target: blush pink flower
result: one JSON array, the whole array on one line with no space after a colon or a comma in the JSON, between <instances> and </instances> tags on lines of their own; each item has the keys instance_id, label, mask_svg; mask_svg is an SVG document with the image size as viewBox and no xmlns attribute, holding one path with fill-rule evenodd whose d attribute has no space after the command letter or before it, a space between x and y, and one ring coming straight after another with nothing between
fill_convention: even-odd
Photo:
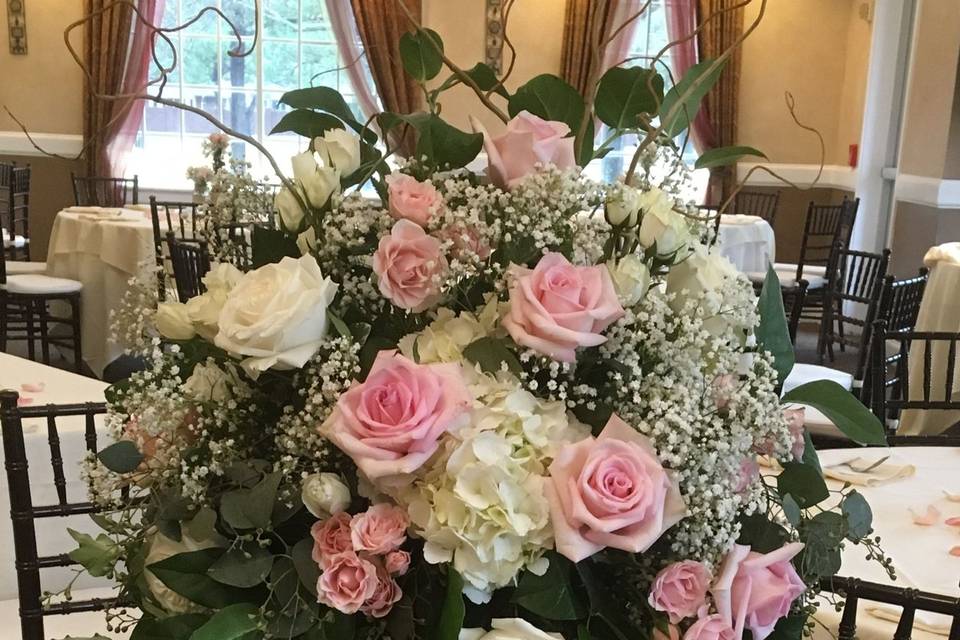
<instances>
[{"instance_id":1,"label":"blush pink flower","mask_svg":"<svg viewBox=\"0 0 960 640\"><path fill-rule=\"evenodd\" d=\"M503 320L503 325L517 343L564 362L574 362L576 347L595 347L607 340L600 333L624 314L613 283L605 265L586 267L573 266L561 253L546 253L532 270L515 265L508 268L512 278L510 285L510 311Z\"/></svg>"},{"instance_id":2,"label":"blush pink flower","mask_svg":"<svg viewBox=\"0 0 960 640\"><path fill-rule=\"evenodd\" d=\"M668 624L666 632L655 626L652 633L652 640L680 640L680 632L677 626L673 624Z\"/></svg>"},{"instance_id":3,"label":"blush pink flower","mask_svg":"<svg viewBox=\"0 0 960 640\"><path fill-rule=\"evenodd\" d=\"M671 623L676 624L687 617L693 617L704 604L711 579L710 572L703 563L691 560L685 560L669 565L659 572L653 582L649 596L649 603L654 609L667 613Z\"/></svg>"},{"instance_id":4,"label":"blush pink flower","mask_svg":"<svg viewBox=\"0 0 960 640\"><path fill-rule=\"evenodd\" d=\"M398 307L419 312L429 307L437 301L440 289L440 280L447 268L447 262L441 251L441 242L428 234L418 224L402 218L395 223L389 235L381 238L377 251L373 254L373 270L378 278L378 287L382 294Z\"/></svg>"},{"instance_id":5,"label":"blush pink flower","mask_svg":"<svg viewBox=\"0 0 960 640\"><path fill-rule=\"evenodd\" d=\"M748 455L742 459L734 485L733 489L735 493L740 494L745 492L759 475L759 466L754 456Z\"/></svg>"},{"instance_id":6,"label":"blush pink flower","mask_svg":"<svg viewBox=\"0 0 960 640\"><path fill-rule=\"evenodd\" d=\"M472 254L482 259L488 258L492 251L490 245L474 227L461 224L456 224L441 229L436 235L442 240L448 240L453 242L449 252L453 257L462 259Z\"/></svg>"},{"instance_id":7,"label":"blush pink flower","mask_svg":"<svg viewBox=\"0 0 960 640\"><path fill-rule=\"evenodd\" d=\"M409 525L409 519L404 509L385 503L381 503L371 506L366 512L356 515L351 522L351 539L354 550L367 552L378 555L382 555L395 550L406 540L406 530Z\"/></svg>"},{"instance_id":8,"label":"blush pink flower","mask_svg":"<svg viewBox=\"0 0 960 640\"><path fill-rule=\"evenodd\" d=\"M551 164L560 169L568 169L576 166L574 147L574 138L568 125L561 122L545 120L526 111L522 111L507 123L505 132L495 137L490 136L477 121L473 120L474 128L484 133L484 145L488 158L488 172L492 183L504 189L513 189L527 176L535 172L538 164L544 165Z\"/></svg>"},{"instance_id":9,"label":"blush pink flower","mask_svg":"<svg viewBox=\"0 0 960 640\"><path fill-rule=\"evenodd\" d=\"M802 459L805 448L804 426L805 420L805 409L802 405L797 407L783 409L783 417L786 422L792 438L792 443L791 452L795 459Z\"/></svg>"},{"instance_id":10,"label":"blush pink flower","mask_svg":"<svg viewBox=\"0 0 960 640\"><path fill-rule=\"evenodd\" d=\"M682 640L734 640L739 637L735 633L729 622L727 622L721 614L708 614L706 606L699 613L697 621L692 624L684 635Z\"/></svg>"},{"instance_id":11,"label":"blush pink flower","mask_svg":"<svg viewBox=\"0 0 960 640\"><path fill-rule=\"evenodd\" d=\"M737 377L732 374L725 374L714 378L712 385L712 394L715 405L717 409L725 409L729 403L731 397L736 390L737 386Z\"/></svg>"},{"instance_id":12,"label":"blush pink flower","mask_svg":"<svg viewBox=\"0 0 960 640\"><path fill-rule=\"evenodd\" d=\"M384 558L384 564L385 568L389 574L399 576L406 574L410 565L411 557L409 552L400 550L388 552Z\"/></svg>"},{"instance_id":13,"label":"blush pink flower","mask_svg":"<svg viewBox=\"0 0 960 640\"><path fill-rule=\"evenodd\" d=\"M686 508L681 496L677 480L662 467L649 440L630 427L617 416L613 414L597 439L590 438L562 447L549 468L550 478L545 485L557 551L576 563L607 546L639 554L646 551L663 533L686 515Z\"/></svg>"},{"instance_id":14,"label":"blush pink flower","mask_svg":"<svg viewBox=\"0 0 960 640\"><path fill-rule=\"evenodd\" d=\"M362 612L374 618L383 618L391 611L394 604L402 598L402 592L399 586L384 568L378 566L376 576L377 583L374 591L361 607Z\"/></svg>"},{"instance_id":15,"label":"blush pink flower","mask_svg":"<svg viewBox=\"0 0 960 640\"><path fill-rule=\"evenodd\" d=\"M725 622L733 628L735 637L741 637L744 628L749 628L755 640L764 640L773 630L778 621L789 613L793 601L806 591L806 586L789 561L804 548L802 543L790 543L770 553L763 554L751 551L750 547L736 544L726 557L720 569L720 574L711 590L716 607Z\"/></svg>"},{"instance_id":16,"label":"blush pink flower","mask_svg":"<svg viewBox=\"0 0 960 640\"><path fill-rule=\"evenodd\" d=\"M393 218L410 220L424 228L443 203L443 199L441 195L430 181L419 181L408 175L399 172L395 172L386 177L386 181L388 186L389 212Z\"/></svg>"},{"instance_id":17,"label":"blush pink flower","mask_svg":"<svg viewBox=\"0 0 960 640\"><path fill-rule=\"evenodd\" d=\"M354 385L341 395L332 414L321 427L321 432L350 457L371 482L415 471L437 450L439 437L463 418L473 402L462 376L460 365L453 363L431 364L417 364L394 351L380 351L365 381Z\"/></svg>"},{"instance_id":18,"label":"blush pink flower","mask_svg":"<svg viewBox=\"0 0 960 640\"><path fill-rule=\"evenodd\" d=\"M344 552L329 559L317 583L318 602L346 614L356 613L374 594L379 584L376 566L371 562L358 556L352 552Z\"/></svg>"},{"instance_id":19,"label":"blush pink flower","mask_svg":"<svg viewBox=\"0 0 960 640\"><path fill-rule=\"evenodd\" d=\"M322 567L329 559L342 553L354 551L351 536L351 515L342 511L323 521L316 522L311 528L311 535L314 541L312 557L315 562Z\"/></svg>"}]
</instances>

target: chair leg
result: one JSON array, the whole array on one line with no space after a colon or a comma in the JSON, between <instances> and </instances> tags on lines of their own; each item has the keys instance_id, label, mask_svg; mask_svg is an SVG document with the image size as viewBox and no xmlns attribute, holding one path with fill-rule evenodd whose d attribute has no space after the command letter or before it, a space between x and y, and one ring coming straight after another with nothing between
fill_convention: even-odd
<instances>
[{"instance_id":1,"label":"chair leg","mask_svg":"<svg viewBox=\"0 0 960 640\"><path fill-rule=\"evenodd\" d=\"M81 330L80 301L80 297L70 298L71 314L71 325L73 333L73 340L75 363L75 372L82 373L83 362L82 357Z\"/></svg>"},{"instance_id":2,"label":"chair leg","mask_svg":"<svg viewBox=\"0 0 960 640\"><path fill-rule=\"evenodd\" d=\"M8 334L8 306L9 304L5 296L0 299L0 351L6 352L7 348Z\"/></svg>"},{"instance_id":3,"label":"chair leg","mask_svg":"<svg viewBox=\"0 0 960 640\"><path fill-rule=\"evenodd\" d=\"M46 300L37 300L39 319L40 336L42 359L45 364L50 364L50 345L48 333L48 306Z\"/></svg>"},{"instance_id":4,"label":"chair leg","mask_svg":"<svg viewBox=\"0 0 960 640\"><path fill-rule=\"evenodd\" d=\"M34 308L33 301L28 299L24 301L23 310L24 308L24 320L25 324L28 350L28 358L35 361L35 339L34 316Z\"/></svg>"}]
</instances>

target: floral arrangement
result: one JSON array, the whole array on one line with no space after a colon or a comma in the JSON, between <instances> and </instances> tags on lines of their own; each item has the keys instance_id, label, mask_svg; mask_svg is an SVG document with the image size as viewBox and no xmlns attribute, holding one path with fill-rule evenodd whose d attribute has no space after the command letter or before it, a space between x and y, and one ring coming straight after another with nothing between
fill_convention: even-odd
<instances>
[{"instance_id":1,"label":"floral arrangement","mask_svg":"<svg viewBox=\"0 0 960 640\"><path fill-rule=\"evenodd\" d=\"M841 544L856 542L881 561L865 500L850 488L829 492L797 404L814 405L860 443L883 440L878 421L836 384L817 381L779 397L793 358L775 275L757 298L749 282L705 242L712 224L678 196L685 168L667 180L651 180L652 158L667 153L722 63L703 62L665 93L661 76L645 67L611 68L587 101L556 76L537 76L511 94L483 64L428 86L444 66L439 35L422 29L403 37L404 68L424 85L430 111L411 115L383 113L376 118L379 134L357 121L336 90L320 87L287 92L282 101L294 108L275 129L299 132L309 140L275 201L282 229L255 229L256 268L244 273L228 263L216 264L204 279L206 293L184 302L164 302L148 318L147 369L110 389L108 424L117 439L85 466L103 535L80 536L74 557L95 575L110 575L142 613L111 612L111 625L141 638L517 639L666 637L699 640L798 638L809 627L819 581L839 571ZM441 92L460 82L507 104L503 133L460 131L439 117ZM627 175L614 184L591 182L579 170L621 134L645 135ZM417 147L411 158L390 169L393 134L412 130ZM613 133L594 148L594 115ZM710 162L732 161L744 151L719 150ZM368 182L378 191L378 202L359 195ZM486 169L466 168L485 149Z\"/></svg>"}]
</instances>

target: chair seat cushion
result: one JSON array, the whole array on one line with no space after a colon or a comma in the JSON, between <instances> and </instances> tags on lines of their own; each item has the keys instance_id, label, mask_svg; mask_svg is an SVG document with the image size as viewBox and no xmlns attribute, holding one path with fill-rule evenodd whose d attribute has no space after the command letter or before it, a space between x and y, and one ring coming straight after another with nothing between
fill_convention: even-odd
<instances>
[{"instance_id":1,"label":"chair seat cushion","mask_svg":"<svg viewBox=\"0 0 960 640\"><path fill-rule=\"evenodd\" d=\"M796 274L795 269L793 272L779 271L775 271L780 283L780 287L793 288L799 285L795 277ZM808 283L808 290L819 289L825 287L826 281L824 277L811 274L805 278ZM749 272L747 275L751 282L759 284L765 282L766 272Z\"/></svg>"},{"instance_id":2,"label":"chair seat cushion","mask_svg":"<svg viewBox=\"0 0 960 640\"><path fill-rule=\"evenodd\" d=\"M826 265L805 265L803 271L804 278L809 280L811 276L826 278ZM795 275L797 270L798 265L794 263L775 263L773 268L777 271L781 271Z\"/></svg>"},{"instance_id":3,"label":"chair seat cushion","mask_svg":"<svg viewBox=\"0 0 960 640\"><path fill-rule=\"evenodd\" d=\"M46 272L47 266L46 262L18 261L5 261L6 271L8 275L30 274L41 274Z\"/></svg>"},{"instance_id":4,"label":"chair seat cushion","mask_svg":"<svg viewBox=\"0 0 960 640\"><path fill-rule=\"evenodd\" d=\"M11 293L26 294L67 294L82 291L82 282L63 278L59 278L38 274L23 274L21 275L13 275L7 278L6 290Z\"/></svg>"},{"instance_id":5,"label":"chair seat cushion","mask_svg":"<svg viewBox=\"0 0 960 640\"><path fill-rule=\"evenodd\" d=\"M21 248L29 244L29 239L21 235L17 235L11 240L8 234L5 233L3 237L3 244L5 249L14 248Z\"/></svg>"},{"instance_id":6,"label":"chair seat cushion","mask_svg":"<svg viewBox=\"0 0 960 640\"><path fill-rule=\"evenodd\" d=\"M113 639L129 638L129 633L108 632L104 611L94 611L64 615L52 615L44 617L44 638L63 638L70 636L74 638L93 637L97 634ZM4 621L3 630L0 634L0 640L20 640L21 634L19 619L19 601L15 598L8 600L0 600L0 620ZM72 599L76 601L94 598L109 598L116 597L116 591L109 588L72 589Z\"/></svg>"},{"instance_id":7,"label":"chair seat cushion","mask_svg":"<svg viewBox=\"0 0 960 640\"><path fill-rule=\"evenodd\" d=\"M810 364L796 364L784 382L783 389L784 394L804 384L819 380L830 380L838 384L848 391L852 389L854 380L853 375L839 370L823 366Z\"/></svg>"}]
</instances>

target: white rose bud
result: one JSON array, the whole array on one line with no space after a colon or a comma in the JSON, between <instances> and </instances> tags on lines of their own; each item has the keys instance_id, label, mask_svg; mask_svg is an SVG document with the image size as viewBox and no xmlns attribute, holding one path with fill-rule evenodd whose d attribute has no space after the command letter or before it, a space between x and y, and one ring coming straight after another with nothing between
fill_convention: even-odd
<instances>
[{"instance_id":1,"label":"white rose bud","mask_svg":"<svg viewBox=\"0 0 960 640\"><path fill-rule=\"evenodd\" d=\"M210 363L200 363L195 366L191 375L184 383L183 390L185 394L200 402L210 402L223 403L233 398L232 388L235 380L211 361Z\"/></svg>"},{"instance_id":2,"label":"white rose bud","mask_svg":"<svg viewBox=\"0 0 960 640\"><path fill-rule=\"evenodd\" d=\"M641 245L646 248L656 247L658 255L667 256L676 252L683 246L692 244L693 240L686 219L679 213L673 210L671 199L662 191L654 187L642 194L640 200L640 208L643 214L638 234L638 239Z\"/></svg>"},{"instance_id":3,"label":"white rose bud","mask_svg":"<svg viewBox=\"0 0 960 640\"><path fill-rule=\"evenodd\" d=\"M611 262L607 266L621 302L624 307L634 306L642 300L649 287L651 279L650 271L645 263L634 253L621 258L615 265Z\"/></svg>"},{"instance_id":4,"label":"white rose bud","mask_svg":"<svg viewBox=\"0 0 960 640\"><path fill-rule=\"evenodd\" d=\"M294 231L299 229L304 218L304 212L300 203L291 190L284 185L275 198L274 205L280 216L282 224L287 230Z\"/></svg>"},{"instance_id":5,"label":"white rose bud","mask_svg":"<svg viewBox=\"0 0 960 640\"><path fill-rule=\"evenodd\" d=\"M716 253L709 252L705 247L697 246L685 260L670 269L666 282L666 292L676 294L669 306L676 312L681 313L689 300L697 301L703 296L717 291L726 280L738 277L738 271L728 259ZM704 326L712 335L719 336L726 332L730 326L728 315L717 315L704 320Z\"/></svg>"},{"instance_id":6,"label":"white rose bud","mask_svg":"<svg viewBox=\"0 0 960 640\"><path fill-rule=\"evenodd\" d=\"M310 513L318 518L325 518L347 509L351 501L351 495L349 489L336 474L324 472L310 475L303 479L301 495L302 501Z\"/></svg>"},{"instance_id":7,"label":"white rose bud","mask_svg":"<svg viewBox=\"0 0 960 640\"><path fill-rule=\"evenodd\" d=\"M163 302L158 305L155 317L155 325L161 335L171 340L189 340L197 334L191 321L185 304L178 302Z\"/></svg>"},{"instance_id":8,"label":"white rose bud","mask_svg":"<svg viewBox=\"0 0 960 640\"><path fill-rule=\"evenodd\" d=\"M607 222L616 227L632 227L636 225L639 217L641 194L637 189L625 185L606 203L605 209Z\"/></svg>"},{"instance_id":9,"label":"white rose bud","mask_svg":"<svg viewBox=\"0 0 960 640\"><path fill-rule=\"evenodd\" d=\"M337 169L344 176L349 176L359 168L361 163L360 146L360 137L344 129L331 129L322 136L314 139L314 147L324 161L325 165Z\"/></svg>"},{"instance_id":10,"label":"white rose bud","mask_svg":"<svg viewBox=\"0 0 960 640\"><path fill-rule=\"evenodd\" d=\"M315 227L310 226L303 232L298 235L296 242L302 256L310 254L317 248L317 239Z\"/></svg>"},{"instance_id":11,"label":"white rose bud","mask_svg":"<svg viewBox=\"0 0 960 640\"><path fill-rule=\"evenodd\" d=\"M340 189L340 173L336 168L322 167L318 165L315 154L308 150L291 158L294 180L303 192L309 206L317 209L321 208L326 204L333 193Z\"/></svg>"}]
</instances>

